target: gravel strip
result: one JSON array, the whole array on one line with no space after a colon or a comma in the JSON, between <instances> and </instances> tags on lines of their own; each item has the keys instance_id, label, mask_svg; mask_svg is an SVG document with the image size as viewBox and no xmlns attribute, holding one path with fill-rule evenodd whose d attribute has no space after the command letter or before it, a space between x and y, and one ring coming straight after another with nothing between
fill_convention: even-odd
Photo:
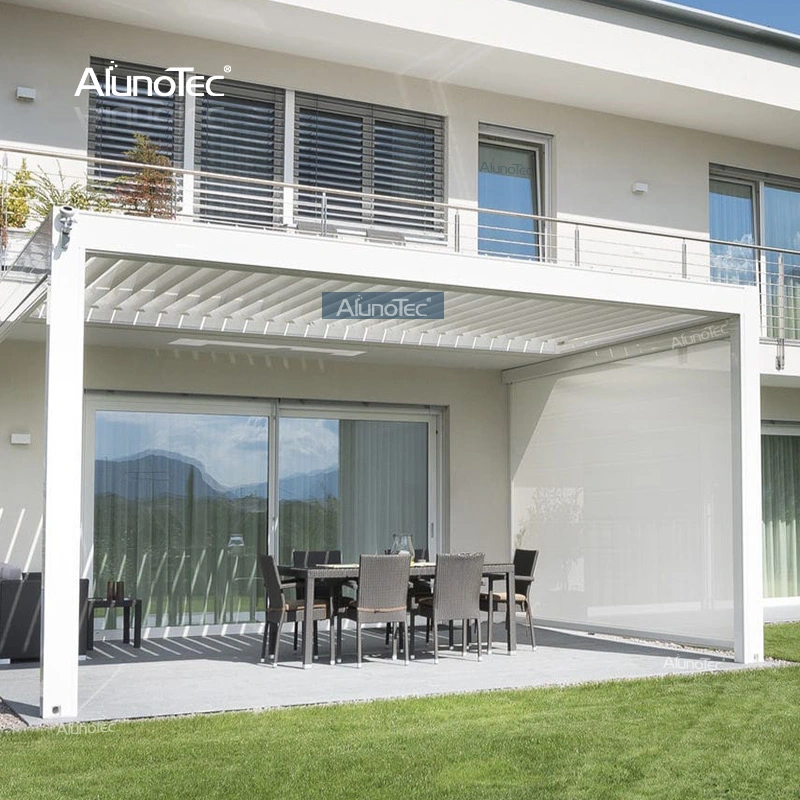
<instances>
[{"instance_id":1,"label":"gravel strip","mask_svg":"<svg viewBox=\"0 0 800 800\"><path fill-rule=\"evenodd\" d=\"M21 730L28 727L26 723L0 698L0 732L17 730Z\"/></svg>"}]
</instances>

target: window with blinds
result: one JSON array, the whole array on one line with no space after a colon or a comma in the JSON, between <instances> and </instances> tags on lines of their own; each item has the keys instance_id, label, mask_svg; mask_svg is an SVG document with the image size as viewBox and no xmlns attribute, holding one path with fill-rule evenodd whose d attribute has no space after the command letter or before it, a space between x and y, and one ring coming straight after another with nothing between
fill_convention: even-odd
<instances>
[{"instance_id":1,"label":"window with blinds","mask_svg":"<svg viewBox=\"0 0 800 800\"><path fill-rule=\"evenodd\" d=\"M444 119L438 116L349 101L298 93L296 97L295 140L295 179L297 183L327 190L323 199L322 192L298 192L296 213L300 217L319 218L323 212L332 220L375 228L404 229L412 233L443 233L444 215L434 204L442 202L444 195Z\"/></svg>"},{"instance_id":2,"label":"window with blinds","mask_svg":"<svg viewBox=\"0 0 800 800\"><path fill-rule=\"evenodd\" d=\"M127 161L126 153L135 146L135 134L146 135L173 166L181 167L183 162L184 126L184 110L182 97L108 96L105 70L112 62L108 59L92 57L90 62L107 96L100 96L94 92L89 94L88 151L91 157ZM121 176L133 174L135 170L116 165L92 164L90 168L90 180L93 187L111 194L119 190ZM112 77L120 91L125 91L126 76L145 75L154 79L167 73L158 68L123 62L115 61ZM165 188L175 196L179 187L172 185Z\"/></svg>"},{"instance_id":3,"label":"window with blinds","mask_svg":"<svg viewBox=\"0 0 800 800\"><path fill-rule=\"evenodd\" d=\"M278 188L236 179L238 178L283 181L284 95L282 90L263 86L225 80L224 97L206 96L197 99L195 137L195 168L202 172L230 176L230 179L200 176L195 199L195 213L204 220L255 226L271 226L281 212L282 195Z\"/></svg>"}]
</instances>

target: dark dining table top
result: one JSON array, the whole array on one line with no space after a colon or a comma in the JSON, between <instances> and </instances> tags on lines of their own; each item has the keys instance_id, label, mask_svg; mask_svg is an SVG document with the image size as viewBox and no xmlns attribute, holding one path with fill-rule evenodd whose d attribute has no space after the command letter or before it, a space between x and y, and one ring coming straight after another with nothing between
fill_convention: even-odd
<instances>
[{"instance_id":1,"label":"dark dining table top","mask_svg":"<svg viewBox=\"0 0 800 800\"><path fill-rule=\"evenodd\" d=\"M350 579L359 577L359 564L353 563L349 564L334 565L330 564L311 567L297 567L290 565L280 565L279 570L281 574L299 577L312 577L316 579L326 579L335 578ZM410 565L410 577L435 577L435 562L415 562ZM488 575L492 574L505 575L514 570L513 562L486 562L483 567L483 574Z\"/></svg>"}]
</instances>

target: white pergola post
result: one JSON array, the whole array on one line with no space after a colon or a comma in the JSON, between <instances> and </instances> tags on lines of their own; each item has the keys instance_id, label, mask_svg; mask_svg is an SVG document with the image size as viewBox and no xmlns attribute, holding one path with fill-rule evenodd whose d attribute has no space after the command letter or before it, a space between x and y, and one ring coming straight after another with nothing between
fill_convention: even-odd
<instances>
[{"instance_id":1,"label":"white pergola post","mask_svg":"<svg viewBox=\"0 0 800 800\"><path fill-rule=\"evenodd\" d=\"M763 613L761 451L760 377L759 357L760 335L759 300L754 290L745 311L734 325L731 338L732 360L732 398L734 497L733 531L734 603L734 642L735 660L740 663L755 663L764 659Z\"/></svg>"},{"instance_id":2,"label":"white pergola post","mask_svg":"<svg viewBox=\"0 0 800 800\"><path fill-rule=\"evenodd\" d=\"M79 581L80 575L84 332L85 250L81 244L80 227L76 219L66 248L58 211L54 209L52 267L47 303L46 393L45 428L46 443L43 553L43 576L40 707L43 719L75 718L78 714Z\"/></svg>"}]
</instances>

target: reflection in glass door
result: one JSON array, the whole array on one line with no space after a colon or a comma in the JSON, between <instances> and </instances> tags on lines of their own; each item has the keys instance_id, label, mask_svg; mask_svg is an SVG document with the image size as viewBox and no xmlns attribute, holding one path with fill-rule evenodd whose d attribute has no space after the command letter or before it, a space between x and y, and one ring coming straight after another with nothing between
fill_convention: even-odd
<instances>
[{"instance_id":1,"label":"reflection in glass door","mask_svg":"<svg viewBox=\"0 0 800 800\"><path fill-rule=\"evenodd\" d=\"M781 338L800 339L800 257L786 253L766 252L767 336ZM764 244L769 247L796 251L800 249L800 189L766 184L764 188Z\"/></svg>"},{"instance_id":2,"label":"reflection in glass door","mask_svg":"<svg viewBox=\"0 0 800 800\"><path fill-rule=\"evenodd\" d=\"M201 413L158 413L122 410L95 411L94 528L94 592L104 593L107 580L124 581L126 593L144 599L146 624L153 627L255 621L257 609L263 610L263 594L256 556L266 549L267 503L268 417Z\"/></svg>"},{"instance_id":3,"label":"reflection in glass door","mask_svg":"<svg viewBox=\"0 0 800 800\"><path fill-rule=\"evenodd\" d=\"M478 206L483 210L479 212L479 253L530 259L538 259L540 255L540 224L528 216L513 215L541 215L539 166L537 149L511 146L507 144L492 142L480 142L479 150ZM484 209L508 212L512 214L492 213Z\"/></svg>"},{"instance_id":4,"label":"reflection in glass door","mask_svg":"<svg viewBox=\"0 0 800 800\"><path fill-rule=\"evenodd\" d=\"M339 549L345 562L356 562L361 553L380 553L391 546L393 533L406 533L412 536L416 548L428 548L429 514L429 422L417 421L281 416L279 434L279 560L290 564L293 550Z\"/></svg>"},{"instance_id":5,"label":"reflection in glass door","mask_svg":"<svg viewBox=\"0 0 800 800\"><path fill-rule=\"evenodd\" d=\"M756 251L746 245L756 245L755 187L752 183L712 178L710 182L710 238L726 244L711 244L711 277L713 281L728 283L755 285L758 267Z\"/></svg>"}]
</instances>

